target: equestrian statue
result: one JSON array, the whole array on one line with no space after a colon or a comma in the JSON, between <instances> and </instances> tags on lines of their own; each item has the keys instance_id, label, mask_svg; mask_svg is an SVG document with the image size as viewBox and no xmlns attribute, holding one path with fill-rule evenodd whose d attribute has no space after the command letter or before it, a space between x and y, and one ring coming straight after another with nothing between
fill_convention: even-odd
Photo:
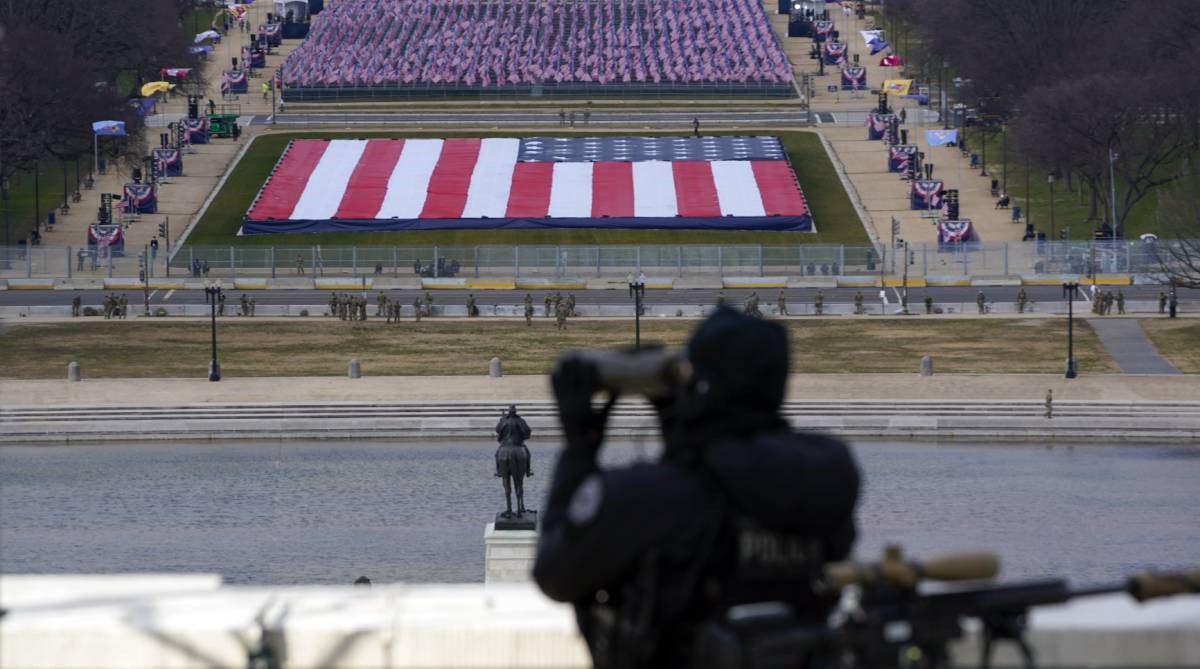
<instances>
[{"instance_id":1,"label":"equestrian statue","mask_svg":"<svg viewBox=\"0 0 1200 669\"><path fill-rule=\"evenodd\" d=\"M495 455L496 470L494 476L502 478L506 499L506 511L498 515L504 518L520 517L526 513L523 496L523 484L525 476L533 476L530 453L524 442L531 436L531 430L524 418L518 415L516 406L511 404L503 414L495 429L499 446ZM512 493L515 486L517 501L517 513L513 514Z\"/></svg>"}]
</instances>

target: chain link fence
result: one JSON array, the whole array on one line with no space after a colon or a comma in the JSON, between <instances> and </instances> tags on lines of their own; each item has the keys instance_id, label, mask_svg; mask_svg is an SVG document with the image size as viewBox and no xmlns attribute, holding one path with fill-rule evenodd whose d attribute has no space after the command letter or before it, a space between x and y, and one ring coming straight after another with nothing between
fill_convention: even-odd
<instances>
[{"instance_id":1,"label":"chain link fence","mask_svg":"<svg viewBox=\"0 0 1200 669\"><path fill-rule=\"evenodd\" d=\"M371 275L395 277L462 278L624 278L631 273L656 278L785 276L810 277L893 276L975 278L1109 274L1158 274L1163 269L1158 257L1168 257L1164 245L1185 243L1200 249L1200 242L1146 242L1138 241L1048 242L968 243L949 245L910 245L900 249L841 245L659 245L616 246L572 245L393 246L351 247L305 246L185 246L170 254L147 247L110 252L106 248L67 246L0 247L0 278L138 278L146 271L149 278L348 276Z\"/></svg>"}]
</instances>

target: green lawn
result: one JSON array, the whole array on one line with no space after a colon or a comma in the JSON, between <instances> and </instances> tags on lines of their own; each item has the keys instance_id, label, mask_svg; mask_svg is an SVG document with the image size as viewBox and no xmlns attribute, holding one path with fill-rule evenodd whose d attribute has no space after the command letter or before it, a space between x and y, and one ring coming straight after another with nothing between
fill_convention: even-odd
<instances>
[{"instance_id":1,"label":"green lawn","mask_svg":"<svg viewBox=\"0 0 1200 669\"><path fill-rule=\"evenodd\" d=\"M8 239L10 244L15 245L17 240L26 239L39 219L44 225L48 212L57 212L64 199L64 184L63 161L48 158L41 161L36 173L32 170L16 174L10 180L8 202L0 202L0 226L4 225L6 212L9 225ZM75 160L67 160L66 189L69 197L77 188ZM80 178L85 178L91 171L90 156L79 158ZM37 196L35 209L35 180ZM0 244L5 243L0 237Z\"/></svg>"},{"instance_id":2,"label":"green lawn","mask_svg":"<svg viewBox=\"0 0 1200 669\"><path fill-rule=\"evenodd\" d=\"M294 138L381 137L479 137L512 135L504 132L443 132L371 133L300 133L272 134L258 138L235 168L186 243L197 246L300 246L317 245L346 246L439 245L452 246L532 244L795 244L802 243L868 245L868 237L817 136L809 132L789 132L779 133L812 211L818 233L709 231L551 230L484 230L287 234L236 236L242 217L290 140ZM689 133L645 133L662 135ZM628 134L611 132L595 134ZM565 134L547 132L551 136Z\"/></svg>"},{"instance_id":3,"label":"green lawn","mask_svg":"<svg viewBox=\"0 0 1200 669\"><path fill-rule=\"evenodd\" d=\"M1035 166L1028 171L1028 190L1026 186L1027 174L1025 160L1016 147L1012 137L1008 138L1007 161L1004 160L1004 141L1000 132L993 132L988 137L986 152L988 177L976 176L981 180L1000 179L1000 188L1004 190L1005 172L1007 168L1007 190L1012 197L1012 205L1021 207L1023 212L1033 211L1031 219L1037 229L1050 237L1052 233L1051 206L1051 189L1046 172ZM1072 189L1068 189L1066 181L1060 177L1053 186L1053 224L1055 238L1064 227L1069 228L1070 239L1082 240L1091 239L1096 222L1089 223L1090 197L1085 185L1073 180ZM1135 239L1143 233L1163 234L1160 222L1160 205L1165 213L1170 204L1167 197L1172 186L1157 188L1134 207L1125 221L1125 239ZM984 153L979 127L966 128L968 148L982 158ZM1200 187L1200 181L1193 177L1192 187ZM1097 220L1108 218L1099 210ZM1118 203L1123 196L1118 192Z\"/></svg>"}]
</instances>

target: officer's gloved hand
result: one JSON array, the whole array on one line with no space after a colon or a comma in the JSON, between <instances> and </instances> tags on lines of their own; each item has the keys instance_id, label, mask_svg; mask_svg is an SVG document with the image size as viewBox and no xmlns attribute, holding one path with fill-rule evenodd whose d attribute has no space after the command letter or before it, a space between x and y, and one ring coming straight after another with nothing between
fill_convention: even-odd
<instances>
[{"instance_id":1,"label":"officer's gloved hand","mask_svg":"<svg viewBox=\"0 0 1200 669\"><path fill-rule=\"evenodd\" d=\"M557 365L551 379L558 407L559 415L568 447L584 449L593 456L602 443L608 414L616 399L616 394L612 395L604 407L598 411L592 408L592 398L600 388L598 373L593 363L574 357L564 357Z\"/></svg>"}]
</instances>

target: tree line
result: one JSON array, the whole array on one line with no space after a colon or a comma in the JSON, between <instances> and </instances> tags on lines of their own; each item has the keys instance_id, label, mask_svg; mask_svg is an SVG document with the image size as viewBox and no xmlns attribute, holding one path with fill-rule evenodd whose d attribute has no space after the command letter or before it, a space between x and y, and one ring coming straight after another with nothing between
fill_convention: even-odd
<instances>
[{"instance_id":1,"label":"tree line","mask_svg":"<svg viewBox=\"0 0 1200 669\"><path fill-rule=\"evenodd\" d=\"M143 82L160 80L160 67L191 67L195 62L185 53L192 40L191 16L197 5L196 0L155 0L151 2L129 2L125 0L0 0L0 181L32 168L39 160L49 157L65 159L91 152L93 120L123 120L127 122L128 141L111 145L128 159L137 161L145 151L141 138L141 124L129 101Z\"/></svg>"}]
</instances>

